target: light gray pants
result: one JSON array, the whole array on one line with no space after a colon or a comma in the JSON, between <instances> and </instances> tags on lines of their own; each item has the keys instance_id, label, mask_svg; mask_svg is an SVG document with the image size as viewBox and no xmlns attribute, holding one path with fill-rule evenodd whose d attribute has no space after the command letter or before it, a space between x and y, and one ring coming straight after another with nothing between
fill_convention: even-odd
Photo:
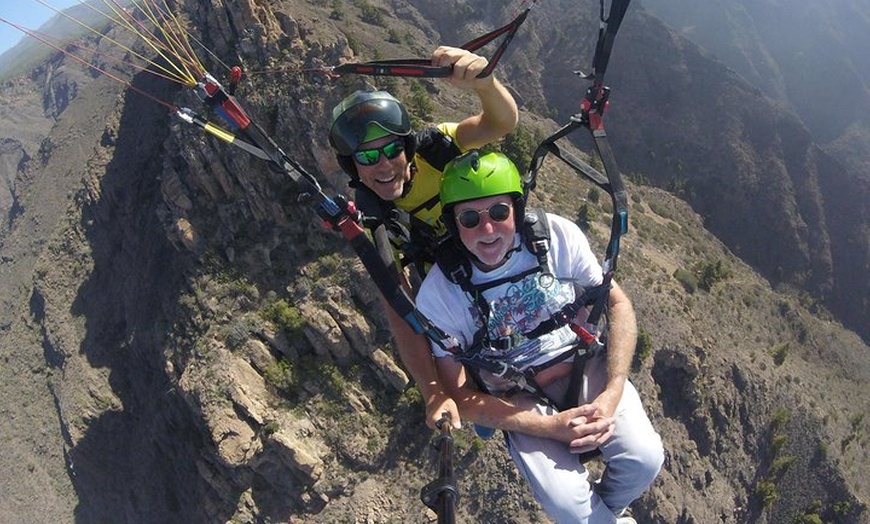
<instances>
[{"instance_id":1,"label":"light gray pants","mask_svg":"<svg viewBox=\"0 0 870 524\"><path fill-rule=\"evenodd\" d=\"M648 419L636 390L632 384L626 383L623 395L617 407L614 435L600 448L605 468L602 479L591 488L587 470L565 443L515 432L508 432L508 445L512 458L522 475L532 488L535 497L550 517L560 524L613 524L620 513L646 490L658 474L664 459L662 441ZM588 359L581 403L589 402L603 390L606 377L605 354ZM567 379L547 387L547 392L553 399L567 388ZM542 404L532 407L541 413L552 414L555 410Z\"/></svg>"}]
</instances>

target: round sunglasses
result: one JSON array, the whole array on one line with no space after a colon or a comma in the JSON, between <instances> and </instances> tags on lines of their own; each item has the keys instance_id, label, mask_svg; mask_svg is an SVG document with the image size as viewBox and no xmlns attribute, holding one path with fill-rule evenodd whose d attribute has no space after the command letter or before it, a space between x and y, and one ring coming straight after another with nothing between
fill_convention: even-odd
<instances>
[{"instance_id":1,"label":"round sunglasses","mask_svg":"<svg viewBox=\"0 0 870 524\"><path fill-rule=\"evenodd\" d=\"M467 229L472 229L478 226L480 222L480 214L487 213L491 220L497 222L502 222L508 219L511 213L512 205L502 202L494 204L487 209L480 210L470 209L466 209L457 215L457 220L460 225Z\"/></svg>"},{"instance_id":2,"label":"round sunglasses","mask_svg":"<svg viewBox=\"0 0 870 524\"><path fill-rule=\"evenodd\" d=\"M404 138L398 138L382 146L368 149L359 149L353 153L353 157L358 164L365 166L371 166L378 163L382 153L385 158L392 160L399 156L404 150Z\"/></svg>"}]
</instances>

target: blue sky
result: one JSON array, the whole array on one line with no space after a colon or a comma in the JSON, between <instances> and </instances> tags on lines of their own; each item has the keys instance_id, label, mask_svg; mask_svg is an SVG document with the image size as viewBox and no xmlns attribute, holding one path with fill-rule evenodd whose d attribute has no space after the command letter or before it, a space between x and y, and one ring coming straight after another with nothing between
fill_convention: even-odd
<instances>
[{"instance_id":1,"label":"blue sky","mask_svg":"<svg viewBox=\"0 0 870 524\"><path fill-rule=\"evenodd\" d=\"M41 4L36 0L1 0L0 5L0 17L31 30L35 30L57 13ZM5 23L0 22L0 55L27 35L19 30ZM78 0L42 0L43 3L58 9L63 9L79 3Z\"/></svg>"}]
</instances>

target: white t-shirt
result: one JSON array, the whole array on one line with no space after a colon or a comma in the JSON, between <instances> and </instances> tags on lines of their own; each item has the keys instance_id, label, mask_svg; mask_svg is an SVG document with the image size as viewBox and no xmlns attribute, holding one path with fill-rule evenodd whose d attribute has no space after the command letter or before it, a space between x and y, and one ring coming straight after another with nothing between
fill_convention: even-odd
<instances>
[{"instance_id":1,"label":"white t-shirt","mask_svg":"<svg viewBox=\"0 0 870 524\"><path fill-rule=\"evenodd\" d=\"M490 308L488 327L490 341L509 335L527 333L571 302L584 290L602 283L602 270L585 236L576 224L557 215L547 214L551 235L548 255L550 268L557 280L545 289L539 283L540 272L535 272L515 283L505 283L485 291L483 295ZM463 350L468 348L482 323L482 318L474 299L445 277L437 264L426 277L417 296L417 306L421 313L435 325L457 341ZM493 349L486 355L494 360L507 362L521 370L548 362L578 342L578 336L567 325L534 339L524 339L518 344L503 350ZM539 266L536 257L524 246L501 266L487 273L473 267L471 282L477 285L512 276ZM484 374L483 378L490 390L500 390L507 385L493 377ZM438 358L452 356L433 343L432 352ZM514 245L521 243L518 234Z\"/></svg>"}]
</instances>

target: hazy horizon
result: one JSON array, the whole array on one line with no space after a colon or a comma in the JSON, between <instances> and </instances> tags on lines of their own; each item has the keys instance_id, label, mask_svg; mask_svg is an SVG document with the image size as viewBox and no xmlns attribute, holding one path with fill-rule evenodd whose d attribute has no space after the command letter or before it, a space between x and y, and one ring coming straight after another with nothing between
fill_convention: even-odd
<instances>
[{"instance_id":1,"label":"hazy horizon","mask_svg":"<svg viewBox=\"0 0 870 524\"><path fill-rule=\"evenodd\" d=\"M35 0L7 0L0 5L0 18L4 19L29 30L37 30L53 17L58 15L55 11L41 4ZM12 48L24 38L29 38L26 33L0 20L0 55ZM77 0L43 0L43 3L56 9L61 10L83 2Z\"/></svg>"}]
</instances>

